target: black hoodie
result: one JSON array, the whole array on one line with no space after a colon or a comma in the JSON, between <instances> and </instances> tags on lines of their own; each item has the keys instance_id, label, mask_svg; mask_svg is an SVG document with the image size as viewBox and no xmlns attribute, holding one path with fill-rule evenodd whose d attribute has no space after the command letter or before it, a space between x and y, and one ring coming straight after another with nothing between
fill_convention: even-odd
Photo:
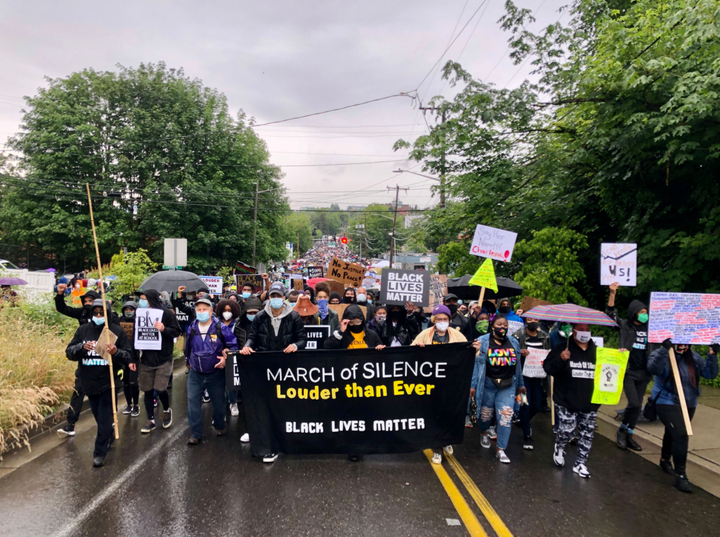
<instances>
[{"instance_id":1,"label":"black hoodie","mask_svg":"<svg viewBox=\"0 0 720 537\"><path fill-rule=\"evenodd\" d=\"M78 376L84 393L89 396L97 395L111 388L109 371L107 362L94 350L89 352L83 348L85 343L98 340L104 326L92 322L82 324L77 330L73 338L66 349L66 356L69 360L78 362ZM116 342L117 352L112 358L114 374L132 361L133 352L124 329L111 320L109 328L118 337Z\"/></svg>"},{"instance_id":2,"label":"black hoodie","mask_svg":"<svg viewBox=\"0 0 720 537\"><path fill-rule=\"evenodd\" d=\"M162 347L161 351L147 350L143 350L140 361L142 365L153 367L159 366L173 360L174 340L182 333L174 312L165 307L161 301L159 292L153 289L150 289L142 292L147 298L150 307L163 310L162 322L165 330L161 333Z\"/></svg>"},{"instance_id":3,"label":"black hoodie","mask_svg":"<svg viewBox=\"0 0 720 537\"><path fill-rule=\"evenodd\" d=\"M626 349L630 351L628 369L632 370L647 371L647 359L650 353L650 347L648 343L648 327L647 323L637 324L633 321L637 318L637 313L643 309L647 309L646 305L638 300L634 300L629 304L627 319L620 319L615 307L608 307L606 313L618 324L619 338L618 348L622 349Z\"/></svg>"},{"instance_id":4,"label":"black hoodie","mask_svg":"<svg viewBox=\"0 0 720 537\"><path fill-rule=\"evenodd\" d=\"M596 360L596 345L591 339L585 351L576 343L575 339L571 337L569 342L563 343L553 348L542 365L546 373L554 377L554 388L553 401L572 412L587 412L596 411L600 405L591 403L594 386L594 380ZM567 361L561 359L561 354L567 347L572 355Z\"/></svg>"},{"instance_id":5,"label":"black hoodie","mask_svg":"<svg viewBox=\"0 0 720 537\"><path fill-rule=\"evenodd\" d=\"M92 307L71 307L66 304L64 295L58 294L55 297L55 307L58 312L69 317L77 319L80 325L86 324L92 320ZM81 297L81 301L86 297L92 297L93 300L102 298L99 292L89 290Z\"/></svg>"},{"instance_id":6,"label":"black hoodie","mask_svg":"<svg viewBox=\"0 0 720 537\"><path fill-rule=\"evenodd\" d=\"M391 346L394 339L397 338L398 342L403 346L407 346L411 344L417 336L419 332L419 328L414 316L408 317L405 308L401 306L397 323L393 324L394 319L391 316L391 311L392 305L388 309L388 314L385 321L378 323L377 331L381 338L384 345Z\"/></svg>"},{"instance_id":7,"label":"black hoodie","mask_svg":"<svg viewBox=\"0 0 720 537\"><path fill-rule=\"evenodd\" d=\"M363 321L361 326L364 333L363 339L368 348L375 348L383 343L375 331L367 329L365 318L363 312L359 306L352 304L347 307L343 314L343 320L348 319L360 319ZM347 349L354 340L354 338L349 325L344 332L337 330L325 341L324 349Z\"/></svg>"}]
</instances>

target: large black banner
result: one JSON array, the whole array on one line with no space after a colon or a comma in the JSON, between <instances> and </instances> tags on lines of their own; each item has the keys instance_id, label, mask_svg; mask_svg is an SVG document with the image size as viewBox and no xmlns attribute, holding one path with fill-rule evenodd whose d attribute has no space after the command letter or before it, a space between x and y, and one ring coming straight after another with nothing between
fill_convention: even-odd
<instances>
[{"instance_id":1,"label":"large black banner","mask_svg":"<svg viewBox=\"0 0 720 537\"><path fill-rule=\"evenodd\" d=\"M466 410L475 353L469 342L445 345L389 348L379 351L373 349L300 351L295 353L261 352L246 356L230 352L227 373L228 389L237 388L237 376L241 380L244 403L253 453L259 455L272 452L295 453L382 453L408 452L462 443Z\"/></svg>"}]
</instances>

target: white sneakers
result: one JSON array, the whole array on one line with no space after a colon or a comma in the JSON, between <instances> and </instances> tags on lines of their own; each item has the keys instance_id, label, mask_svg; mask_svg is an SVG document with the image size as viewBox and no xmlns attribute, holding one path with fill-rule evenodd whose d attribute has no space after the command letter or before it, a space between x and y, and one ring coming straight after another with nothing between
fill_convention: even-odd
<instances>
[{"instance_id":1,"label":"white sneakers","mask_svg":"<svg viewBox=\"0 0 720 537\"><path fill-rule=\"evenodd\" d=\"M579 463L580 464L576 464L573 468L573 472L577 474L581 477L586 479L591 477L590 473L585 464Z\"/></svg>"},{"instance_id":2,"label":"white sneakers","mask_svg":"<svg viewBox=\"0 0 720 537\"><path fill-rule=\"evenodd\" d=\"M248 443L250 440L249 433L245 432L240 438L240 441L243 443Z\"/></svg>"},{"instance_id":3,"label":"white sneakers","mask_svg":"<svg viewBox=\"0 0 720 537\"><path fill-rule=\"evenodd\" d=\"M485 433L481 435L481 447L488 449L491 447L491 443L489 434Z\"/></svg>"},{"instance_id":4,"label":"white sneakers","mask_svg":"<svg viewBox=\"0 0 720 537\"><path fill-rule=\"evenodd\" d=\"M496 455L496 456L501 463L508 464L511 462L510 460L502 449L498 449Z\"/></svg>"},{"instance_id":5,"label":"white sneakers","mask_svg":"<svg viewBox=\"0 0 720 537\"><path fill-rule=\"evenodd\" d=\"M265 455L263 458L263 462L266 463L272 463L278 458L278 454L276 453L272 453L274 454Z\"/></svg>"},{"instance_id":6,"label":"white sneakers","mask_svg":"<svg viewBox=\"0 0 720 537\"><path fill-rule=\"evenodd\" d=\"M563 450L559 448L557 444L555 444L553 455L553 460L555 464L555 465L561 468L565 465L565 461L564 454Z\"/></svg>"},{"instance_id":7,"label":"white sneakers","mask_svg":"<svg viewBox=\"0 0 720 537\"><path fill-rule=\"evenodd\" d=\"M447 455L453 455L454 452L452 444L444 447L444 450Z\"/></svg>"},{"instance_id":8,"label":"white sneakers","mask_svg":"<svg viewBox=\"0 0 720 537\"><path fill-rule=\"evenodd\" d=\"M231 404L230 406L230 410L231 416L239 416L239 412L238 405L236 404Z\"/></svg>"},{"instance_id":9,"label":"white sneakers","mask_svg":"<svg viewBox=\"0 0 720 537\"><path fill-rule=\"evenodd\" d=\"M442 462L442 454L439 452L434 452L431 462L434 464L440 465Z\"/></svg>"}]
</instances>

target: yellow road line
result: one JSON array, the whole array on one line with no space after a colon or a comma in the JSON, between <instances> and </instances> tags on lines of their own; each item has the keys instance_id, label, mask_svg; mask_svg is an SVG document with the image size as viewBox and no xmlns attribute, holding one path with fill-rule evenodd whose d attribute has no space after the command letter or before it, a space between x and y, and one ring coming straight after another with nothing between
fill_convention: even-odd
<instances>
[{"instance_id":1,"label":"yellow road line","mask_svg":"<svg viewBox=\"0 0 720 537\"><path fill-rule=\"evenodd\" d=\"M513 535L487 500L473 481L453 455L443 453L444 457L448 460L451 466L474 500L499 537L513 537Z\"/></svg>"},{"instance_id":2,"label":"yellow road line","mask_svg":"<svg viewBox=\"0 0 720 537\"><path fill-rule=\"evenodd\" d=\"M431 462L433 451L429 449L423 451L437 476L471 536L488 537L477 518L464 498L442 465L436 465Z\"/></svg>"}]
</instances>

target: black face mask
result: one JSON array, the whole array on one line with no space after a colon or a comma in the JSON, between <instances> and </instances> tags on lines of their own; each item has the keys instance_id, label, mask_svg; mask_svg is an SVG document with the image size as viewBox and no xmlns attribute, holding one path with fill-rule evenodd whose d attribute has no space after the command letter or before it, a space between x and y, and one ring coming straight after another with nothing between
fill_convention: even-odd
<instances>
[{"instance_id":1,"label":"black face mask","mask_svg":"<svg viewBox=\"0 0 720 537\"><path fill-rule=\"evenodd\" d=\"M355 333L359 333L363 331L364 329L363 323L359 325L350 325L349 328L351 332Z\"/></svg>"},{"instance_id":2,"label":"black face mask","mask_svg":"<svg viewBox=\"0 0 720 537\"><path fill-rule=\"evenodd\" d=\"M493 333L495 337L499 340L504 340L507 334L507 328L500 328L496 327L494 328L493 329Z\"/></svg>"},{"instance_id":3,"label":"black face mask","mask_svg":"<svg viewBox=\"0 0 720 537\"><path fill-rule=\"evenodd\" d=\"M447 307L450 311L452 315L455 315L458 309L458 305L456 304L452 304L454 305L447 305Z\"/></svg>"},{"instance_id":4,"label":"black face mask","mask_svg":"<svg viewBox=\"0 0 720 537\"><path fill-rule=\"evenodd\" d=\"M527 324L527 327L528 331L533 332L537 331L539 327L539 323L537 322L531 322Z\"/></svg>"},{"instance_id":5,"label":"black face mask","mask_svg":"<svg viewBox=\"0 0 720 537\"><path fill-rule=\"evenodd\" d=\"M390 319L394 320L398 320L400 317L401 316L401 312L399 311L390 311L389 314Z\"/></svg>"},{"instance_id":6,"label":"black face mask","mask_svg":"<svg viewBox=\"0 0 720 537\"><path fill-rule=\"evenodd\" d=\"M83 309L86 311L90 311L92 308L92 304L88 304L90 305L83 305Z\"/></svg>"},{"instance_id":7,"label":"black face mask","mask_svg":"<svg viewBox=\"0 0 720 537\"><path fill-rule=\"evenodd\" d=\"M506 314L511 312L511 310L510 306L502 306L498 308L499 313L501 313Z\"/></svg>"},{"instance_id":8,"label":"black face mask","mask_svg":"<svg viewBox=\"0 0 720 537\"><path fill-rule=\"evenodd\" d=\"M353 297L346 296L345 298L344 296L343 302L347 304L351 304L353 300Z\"/></svg>"}]
</instances>

